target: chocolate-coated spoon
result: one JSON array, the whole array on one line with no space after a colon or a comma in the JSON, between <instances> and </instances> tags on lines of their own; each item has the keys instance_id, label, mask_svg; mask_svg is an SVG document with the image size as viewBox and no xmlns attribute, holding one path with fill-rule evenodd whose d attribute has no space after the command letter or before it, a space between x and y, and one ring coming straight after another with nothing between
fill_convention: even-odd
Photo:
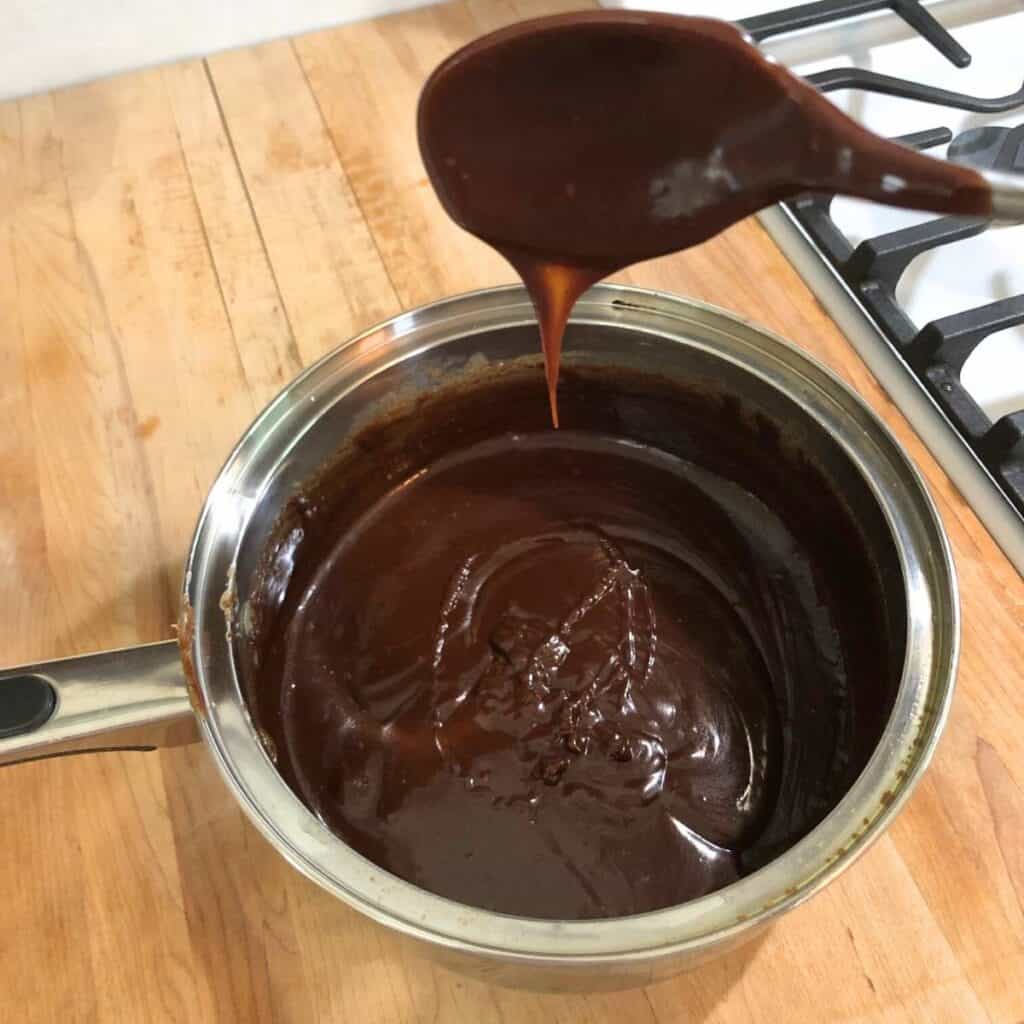
<instances>
[{"instance_id":1,"label":"chocolate-coated spoon","mask_svg":"<svg viewBox=\"0 0 1024 1024\"><path fill-rule=\"evenodd\" d=\"M761 208L807 190L825 190L910 208L973 216L1024 219L1023 181L934 159L874 135L834 107L812 87L763 55L738 28L722 21L654 14L606 11L563 15L521 23L485 36L455 53L437 68L424 87L419 106L419 141L427 171L444 207L457 223L501 251L514 265L531 291L541 322L553 412L562 329L575 300L591 283L631 263L695 245Z\"/></svg>"}]
</instances>

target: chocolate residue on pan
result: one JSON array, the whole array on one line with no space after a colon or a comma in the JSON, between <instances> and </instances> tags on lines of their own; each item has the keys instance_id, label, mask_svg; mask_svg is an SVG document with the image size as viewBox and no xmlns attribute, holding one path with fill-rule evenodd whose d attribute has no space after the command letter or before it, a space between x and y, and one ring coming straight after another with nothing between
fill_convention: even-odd
<instances>
[{"instance_id":1,"label":"chocolate residue on pan","mask_svg":"<svg viewBox=\"0 0 1024 1024\"><path fill-rule=\"evenodd\" d=\"M207 709L202 690L198 683L193 654L194 630L194 614L187 591L183 595L180 615L176 633L190 705L197 716L205 717Z\"/></svg>"}]
</instances>

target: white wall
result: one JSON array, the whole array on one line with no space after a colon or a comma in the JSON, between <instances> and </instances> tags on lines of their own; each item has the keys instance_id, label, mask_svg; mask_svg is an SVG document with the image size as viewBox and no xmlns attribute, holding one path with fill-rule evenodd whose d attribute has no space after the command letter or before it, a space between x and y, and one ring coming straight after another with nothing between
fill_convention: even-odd
<instances>
[{"instance_id":1,"label":"white wall","mask_svg":"<svg viewBox=\"0 0 1024 1024\"><path fill-rule=\"evenodd\" d=\"M87 80L138 67L198 55L417 6L430 0L209 0L0 0L0 100Z\"/></svg>"}]
</instances>

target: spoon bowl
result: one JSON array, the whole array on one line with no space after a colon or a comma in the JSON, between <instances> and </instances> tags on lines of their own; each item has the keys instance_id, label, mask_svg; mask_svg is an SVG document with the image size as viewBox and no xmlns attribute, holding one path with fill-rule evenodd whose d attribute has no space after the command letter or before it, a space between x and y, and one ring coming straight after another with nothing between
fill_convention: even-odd
<instances>
[{"instance_id":1,"label":"spoon bowl","mask_svg":"<svg viewBox=\"0 0 1024 1024\"><path fill-rule=\"evenodd\" d=\"M760 209L806 190L825 190L904 207L982 217L1023 215L1024 187L1011 176L989 176L963 165L937 160L872 134L836 108L811 86L761 53L749 37L728 22L646 13L604 11L569 14L523 22L473 41L439 66L424 86L419 109L419 141L428 173L446 210L460 225L502 251L520 270L526 261L585 269L586 284L632 263L696 245Z\"/></svg>"}]
</instances>

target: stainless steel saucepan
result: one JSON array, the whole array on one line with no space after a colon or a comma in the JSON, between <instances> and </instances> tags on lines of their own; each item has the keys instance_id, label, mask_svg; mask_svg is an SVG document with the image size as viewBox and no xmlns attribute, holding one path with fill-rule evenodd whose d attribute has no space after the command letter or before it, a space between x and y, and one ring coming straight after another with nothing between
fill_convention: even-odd
<instances>
[{"instance_id":1,"label":"stainless steel saucepan","mask_svg":"<svg viewBox=\"0 0 1024 1024\"><path fill-rule=\"evenodd\" d=\"M181 743L200 734L242 808L283 857L326 890L385 925L420 940L433 954L456 966L505 984L590 988L642 984L683 969L745 938L818 890L852 862L889 824L926 767L943 726L953 689L959 632L955 575L946 535L922 482L895 440L862 401L825 369L783 341L719 309L664 294L600 285L578 302L567 338L565 363L635 367L683 379L697 367L764 414L799 424L808 455L834 468L850 509L871 509L865 520L883 523L869 544L897 566L885 603L906 645L895 706L872 758L836 808L805 838L762 869L718 892L677 907L615 920L566 922L505 916L448 901L389 874L352 850L303 805L278 775L264 750L242 696L236 646L246 624L248 589L264 540L289 494L376 413L484 366L538 354L533 308L521 287L503 288L460 296L401 315L338 348L298 377L260 415L227 460L202 509L185 569L178 641L10 669L0 674L0 764L70 752Z\"/></svg>"}]
</instances>

